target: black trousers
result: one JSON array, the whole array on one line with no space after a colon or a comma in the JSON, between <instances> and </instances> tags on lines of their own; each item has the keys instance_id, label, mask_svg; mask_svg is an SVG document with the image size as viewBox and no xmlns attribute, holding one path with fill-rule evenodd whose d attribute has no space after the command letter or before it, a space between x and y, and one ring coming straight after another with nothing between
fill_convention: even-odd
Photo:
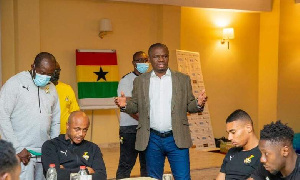
<instances>
[{"instance_id":1,"label":"black trousers","mask_svg":"<svg viewBox=\"0 0 300 180\"><path fill-rule=\"evenodd\" d=\"M136 126L122 126L121 125L119 134L120 136L120 156L118 168L116 175L116 179L118 179L129 178L132 170L134 166L138 155L139 155L140 167L140 174L142 177L146 177L147 175L146 163L145 156L145 152L143 151L139 151L135 150L136 130Z\"/></svg>"}]
</instances>

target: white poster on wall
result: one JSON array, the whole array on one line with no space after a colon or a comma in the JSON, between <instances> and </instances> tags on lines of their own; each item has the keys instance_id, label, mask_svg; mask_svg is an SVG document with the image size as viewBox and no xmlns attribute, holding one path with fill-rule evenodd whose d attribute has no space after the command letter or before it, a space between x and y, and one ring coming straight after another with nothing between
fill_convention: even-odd
<instances>
[{"instance_id":1,"label":"white poster on wall","mask_svg":"<svg viewBox=\"0 0 300 180\"><path fill-rule=\"evenodd\" d=\"M211 122L208 105L208 103L206 103L203 113L188 114L188 117L193 145L198 149L211 149L216 147L215 144ZM200 54L197 52L193 52L180 50L176 50L177 61L178 65L178 71L183 73L189 75L191 79L192 88L194 96L198 97L200 92L205 89L203 77L200 60Z\"/></svg>"}]
</instances>

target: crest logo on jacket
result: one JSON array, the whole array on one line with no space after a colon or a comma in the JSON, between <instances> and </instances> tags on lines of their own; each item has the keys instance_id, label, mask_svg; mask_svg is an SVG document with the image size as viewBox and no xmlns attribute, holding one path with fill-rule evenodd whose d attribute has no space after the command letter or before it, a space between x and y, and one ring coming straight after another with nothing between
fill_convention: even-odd
<instances>
[{"instance_id":1,"label":"crest logo on jacket","mask_svg":"<svg viewBox=\"0 0 300 180\"><path fill-rule=\"evenodd\" d=\"M45 88L46 95L47 94L51 93L50 92L48 84Z\"/></svg>"},{"instance_id":2,"label":"crest logo on jacket","mask_svg":"<svg viewBox=\"0 0 300 180\"><path fill-rule=\"evenodd\" d=\"M82 157L88 161L89 157L88 152L84 152L83 156Z\"/></svg>"},{"instance_id":3,"label":"crest logo on jacket","mask_svg":"<svg viewBox=\"0 0 300 180\"><path fill-rule=\"evenodd\" d=\"M255 156L254 155L250 155L248 158L244 159L244 163L247 164L251 163L251 159Z\"/></svg>"}]
</instances>

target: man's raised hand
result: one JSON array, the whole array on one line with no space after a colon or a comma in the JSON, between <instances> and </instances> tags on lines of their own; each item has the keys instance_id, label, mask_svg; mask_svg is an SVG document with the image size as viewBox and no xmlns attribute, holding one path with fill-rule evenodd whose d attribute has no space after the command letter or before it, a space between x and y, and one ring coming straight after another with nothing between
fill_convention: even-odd
<instances>
[{"instance_id":1,"label":"man's raised hand","mask_svg":"<svg viewBox=\"0 0 300 180\"><path fill-rule=\"evenodd\" d=\"M118 107L122 108L126 106L127 105L126 100L126 99L125 95L123 91L121 91L121 96L120 97L116 97L115 99L115 103Z\"/></svg>"},{"instance_id":2,"label":"man's raised hand","mask_svg":"<svg viewBox=\"0 0 300 180\"><path fill-rule=\"evenodd\" d=\"M205 89L203 89L198 97L198 105L201 107L205 106L206 100L207 102L208 97L206 96Z\"/></svg>"}]
</instances>

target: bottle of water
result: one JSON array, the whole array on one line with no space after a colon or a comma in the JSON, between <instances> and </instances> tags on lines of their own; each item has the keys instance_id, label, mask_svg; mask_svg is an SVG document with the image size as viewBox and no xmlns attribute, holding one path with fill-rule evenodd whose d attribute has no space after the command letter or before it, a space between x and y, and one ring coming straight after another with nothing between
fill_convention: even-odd
<instances>
[{"instance_id":1,"label":"bottle of water","mask_svg":"<svg viewBox=\"0 0 300 180\"><path fill-rule=\"evenodd\" d=\"M80 175L88 175L86 171L86 166L80 166L80 169L78 173Z\"/></svg>"},{"instance_id":2,"label":"bottle of water","mask_svg":"<svg viewBox=\"0 0 300 180\"><path fill-rule=\"evenodd\" d=\"M57 180L57 173L55 168L55 164L51 164L50 163L49 168L46 175L46 180Z\"/></svg>"}]
</instances>

